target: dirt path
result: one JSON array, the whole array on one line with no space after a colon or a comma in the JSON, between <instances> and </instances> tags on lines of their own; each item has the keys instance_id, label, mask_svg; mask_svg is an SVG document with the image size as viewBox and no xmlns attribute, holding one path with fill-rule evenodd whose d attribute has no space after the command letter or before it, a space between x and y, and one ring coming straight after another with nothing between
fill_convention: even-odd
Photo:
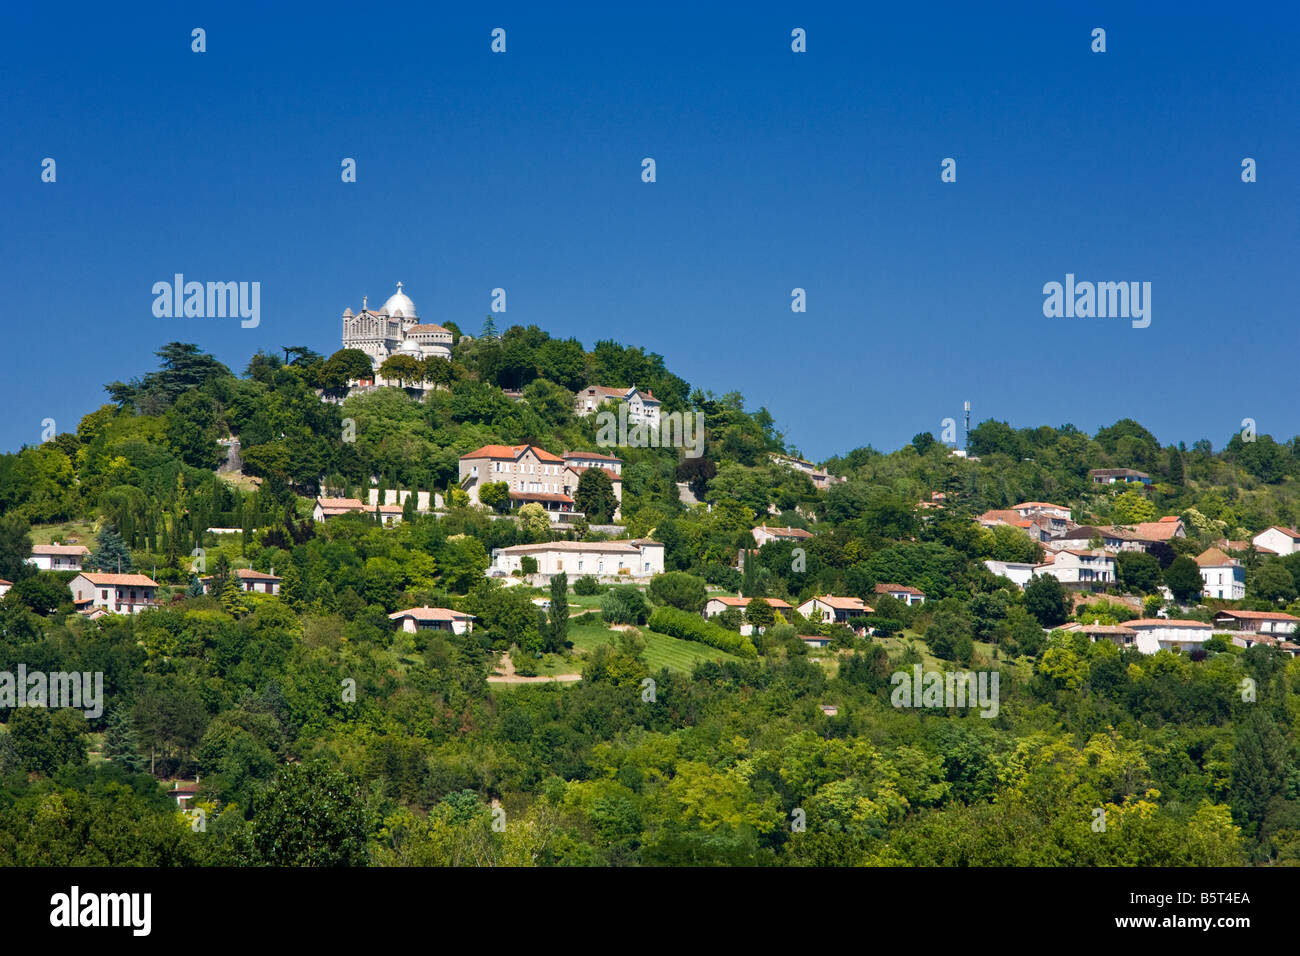
<instances>
[{"instance_id":1,"label":"dirt path","mask_svg":"<svg viewBox=\"0 0 1300 956\"><path fill-rule=\"evenodd\" d=\"M581 679L581 674L564 674L552 676L538 676L530 677L517 674L510 655L507 653L502 655L502 662L498 667L499 673L495 673L487 678L487 682L510 684L556 682L573 682Z\"/></svg>"}]
</instances>

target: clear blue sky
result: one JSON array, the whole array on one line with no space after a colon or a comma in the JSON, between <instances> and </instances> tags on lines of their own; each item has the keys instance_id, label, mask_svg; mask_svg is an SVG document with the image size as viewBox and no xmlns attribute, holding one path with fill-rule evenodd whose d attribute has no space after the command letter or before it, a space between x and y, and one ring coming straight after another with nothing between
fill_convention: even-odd
<instances>
[{"instance_id":1,"label":"clear blue sky","mask_svg":"<svg viewBox=\"0 0 1300 956\"><path fill-rule=\"evenodd\" d=\"M340 347L341 310L383 302L400 278L424 319L479 330L494 286L508 290L507 324L537 324L556 336L644 345L695 386L743 392L751 409L765 404L794 445L816 460L865 444L891 450L973 402L973 419L1097 428L1128 415L1169 443L1208 437L1219 448L1247 416L1281 440L1300 431L1295 395L1300 71L1300 14L1294 4L1239 8L1181 3L840 5L658 4L492 5L481 12L432 4L317 3L289 13L273 3L7 4L0 14L5 346L0 450L38 442L43 417L65 432L107 399L101 384L145 373L165 341L194 341L240 372L254 351L304 343L326 355ZM235 319L154 318L150 286L179 272L189 279L261 282L261 327L243 330ZM1120 319L1043 318L1043 284L1070 273L1087 280L1152 282L1152 325L1141 330ZM490 30L507 29L507 54L490 53ZM791 288L807 289L808 313L790 312ZM1256 158L1259 182L1241 183L1241 159ZM342 158L357 159L358 183L340 182ZM192 27L207 29L207 53L190 52ZM957 183L940 183L942 158L957 159ZM790 52L792 28L807 30L808 53ZM1092 28L1107 29L1107 53L1090 52ZM658 182L640 182L644 156L656 158ZM57 183L39 181L45 156L57 160Z\"/></svg>"}]
</instances>

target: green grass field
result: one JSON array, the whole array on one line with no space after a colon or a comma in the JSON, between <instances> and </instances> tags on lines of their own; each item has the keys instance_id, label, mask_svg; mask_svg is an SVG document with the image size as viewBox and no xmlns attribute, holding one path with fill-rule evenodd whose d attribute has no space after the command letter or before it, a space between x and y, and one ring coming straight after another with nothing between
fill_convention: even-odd
<instances>
[{"instance_id":1,"label":"green grass field","mask_svg":"<svg viewBox=\"0 0 1300 956\"><path fill-rule=\"evenodd\" d=\"M642 628L641 633L646 642L644 657L652 672L664 668L689 673L699 660L740 660L738 657L702 644L678 639ZM573 643L575 652L582 654L591 653L595 648L612 640L617 643L618 633L593 620L592 623L570 623L569 638Z\"/></svg>"}]
</instances>

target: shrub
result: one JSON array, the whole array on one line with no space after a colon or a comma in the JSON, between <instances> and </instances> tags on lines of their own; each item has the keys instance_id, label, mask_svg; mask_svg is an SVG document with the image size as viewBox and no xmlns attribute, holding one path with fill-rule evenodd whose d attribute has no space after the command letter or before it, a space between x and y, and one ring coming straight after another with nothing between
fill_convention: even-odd
<instances>
[{"instance_id":1,"label":"shrub","mask_svg":"<svg viewBox=\"0 0 1300 956\"><path fill-rule=\"evenodd\" d=\"M606 590L606 586L601 584L594 576L586 575L576 579L573 586L574 594L581 596L593 596L601 593Z\"/></svg>"},{"instance_id":2,"label":"shrub","mask_svg":"<svg viewBox=\"0 0 1300 956\"><path fill-rule=\"evenodd\" d=\"M657 632L681 639L705 644L742 657L757 658L757 650L749 639L703 619L692 613L669 607L659 607L651 614L648 627Z\"/></svg>"},{"instance_id":3,"label":"shrub","mask_svg":"<svg viewBox=\"0 0 1300 956\"><path fill-rule=\"evenodd\" d=\"M648 595L655 604L669 606L685 611L697 613L703 610L706 600L706 583L704 579L685 572L669 571L656 576L651 580L648 590Z\"/></svg>"},{"instance_id":4,"label":"shrub","mask_svg":"<svg viewBox=\"0 0 1300 956\"><path fill-rule=\"evenodd\" d=\"M602 617L607 623L638 625L645 622L649 614L649 606L640 589L633 585L619 585L612 588L602 597L600 602Z\"/></svg>"}]
</instances>

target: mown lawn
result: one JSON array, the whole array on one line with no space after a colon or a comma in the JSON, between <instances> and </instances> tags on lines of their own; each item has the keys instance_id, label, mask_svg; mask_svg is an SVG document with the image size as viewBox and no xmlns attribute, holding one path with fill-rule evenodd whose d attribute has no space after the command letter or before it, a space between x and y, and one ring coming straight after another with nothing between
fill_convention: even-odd
<instances>
[{"instance_id":1,"label":"mown lawn","mask_svg":"<svg viewBox=\"0 0 1300 956\"><path fill-rule=\"evenodd\" d=\"M653 672L663 668L689 673L699 660L740 660L737 656L694 642L686 641L642 628L640 632L646 643L644 658ZM619 632L609 630L594 620L590 623L571 623L569 629L569 640L573 643L575 652L581 654L592 653L595 648L612 640L617 644Z\"/></svg>"}]
</instances>

